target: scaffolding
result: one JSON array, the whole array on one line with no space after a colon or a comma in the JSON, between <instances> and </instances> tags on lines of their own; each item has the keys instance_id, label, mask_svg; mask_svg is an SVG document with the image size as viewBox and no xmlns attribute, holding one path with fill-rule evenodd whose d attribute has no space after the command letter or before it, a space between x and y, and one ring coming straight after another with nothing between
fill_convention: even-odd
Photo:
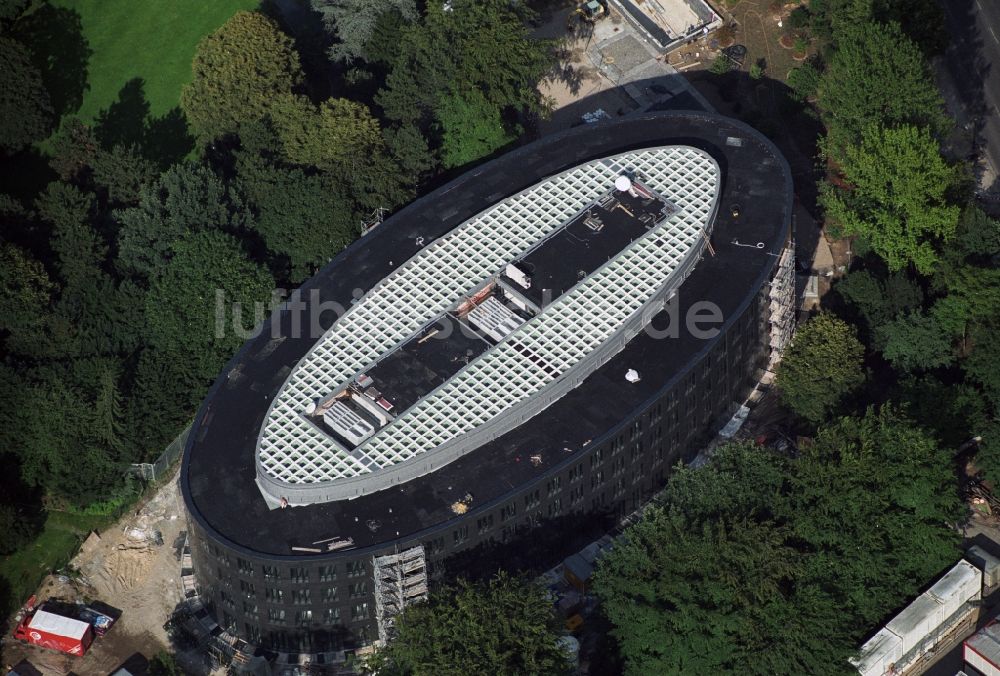
<instances>
[{"instance_id":1,"label":"scaffolding","mask_svg":"<svg viewBox=\"0 0 1000 676\"><path fill-rule=\"evenodd\" d=\"M766 378L772 377L774 370L791 338L795 326L794 293L794 245L790 240L781 254L775 275L770 284L769 295L770 356L768 363Z\"/></svg>"},{"instance_id":2,"label":"scaffolding","mask_svg":"<svg viewBox=\"0 0 1000 676\"><path fill-rule=\"evenodd\" d=\"M423 546L418 546L389 555L373 557L373 562L376 604L376 616L380 641L384 644L392 637L395 619L404 608L413 603L426 599L428 594L426 561Z\"/></svg>"}]
</instances>

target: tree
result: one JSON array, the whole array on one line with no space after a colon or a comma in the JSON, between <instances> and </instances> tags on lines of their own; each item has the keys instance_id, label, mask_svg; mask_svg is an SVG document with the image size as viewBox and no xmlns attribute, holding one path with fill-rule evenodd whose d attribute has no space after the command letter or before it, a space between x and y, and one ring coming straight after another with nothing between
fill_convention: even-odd
<instances>
[{"instance_id":1,"label":"tree","mask_svg":"<svg viewBox=\"0 0 1000 676\"><path fill-rule=\"evenodd\" d=\"M924 299L922 288L906 272L886 273L875 268L861 269L850 272L835 283L833 290L835 296L845 304L848 318L858 327L861 338L867 345L881 351L884 346L884 335L878 331L902 313L920 308Z\"/></svg>"},{"instance_id":2,"label":"tree","mask_svg":"<svg viewBox=\"0 0 1000 676\"><path fill-rule=\"evenodd\" d=\"M181 676L183 672L172 655L168 652L164 650L159 650L150 661L149 668L149 676Z\"/></svg>"},{"instance_id":3,"label":"tree","mask_svg":"<svg viewBox=\"0 0 1000 676\"><path fill-rule=\"evenodd\" d=\"M995 318L990 322L974 323L969 333L969 341L972 346L970 354L961 362L961 366L968 378L982 387L984 393L991 403L996 411L1000 411L1000 343L996 339L1000 326L1000 319Z\"/></svg>"},{"instance_id":4,"label":"tree","mask_svg":"<svg viewBox=\"0 0 1000 676\"><path fill-rule=\"evenodd\" d=\"M65 287L75 291L83 290L102 274L102 267L108 255L108 247L92 224L96 216L96 203L94 196L68 184L57 182L49 185L36 201L36 207L41 218L52 225L51 245L56 257L56 267Z\"/></svg>"},{"instance_id":5,"label":"tree","mask_svg":"<svg viewBox=\"0 0 1000 676\"><path fill-rule=\"evenodd\" d=\"M900 390L890 398L894 401L898 401L909 418L921 421L937 438L944 447L955 449L986 428L988 423L987 403L980 392L972 384L957 382L945 382L931 375L925 375L919 378L911 377L902 380Z\"/></svg>"},{"instance_id":6,"label":"tree","mask_svg":"<svg viewBox=\"0 0 1000 676\"><path fill-rule=\"evenodd\" d=\"M378 123L364 105L344 99L329 99L316 106L305 97L290 94L275 97L270 112L270 118L278 135L284 155L291 163L315 167L322 170L348 172L361 165L370 162L372 157L383 153L383 142Z\"/></svg>"},{"instance_id":7,"label":"tree","mask_svg":"<svg viewBox=\"0 0 1000 676\"><path fill-rule=\"evenodd\" d=\"M0 35L0 119L4 120L0 127L0 149L10 152L16 152L50 135L55 119L55 114L39 70L33 65L29 50L19 42L8 37Z\"/></svg>"},{"instance_id":8,"label":"tree","mask_svg":"<svg viewBox=\"0 0 1000 676\"><path fill-rule=\"evenodd\" d=\"M949 364L954 360L951 334L937 319L934 315L921 312L910 312L881 327L879 332L885 358L898 370L907 372L923 369L931 369Z\"/></svg>"},{"instance_id":9,"label":"tree","mask_svg":"<svg viewBox=\"0 0 1000 676\"><path fill-rule=\"evenodd\" d=\"M942 101L922 55L916 45L904 35L896 24L882 24L865 21L850 25L844 31L826 70L821 77L817 93L822 118L827 130L826 152L836 161L841 161L847 148L860 142L864 131L873 125L884 127L909 124L929 127L936 132L943 132L948 126L942 111Z\"/></svg>"},{"instance_id":10,"label":"tree","mask_svg":"<svg viewBox=\"0 0 1000 676\"><path fill-rule=\"evenodd\" d=\"M50 279L43 265L26 251L11 244L0 243L0 330L21 332L30 336L42 329L56 287Z\"/></svg>"},{"instance_id":11,"label":"tree","mask_svg":"<svg viewBox=\"0 0 1000 676\"><path fill-rule=\"evenodd\" d=\"M172 243L172 256L160 274L152 281L145 305L149 344L157 350L185 356L183 368L191 388L201 390L213 380L224 363L247 338L240 332L252 330L255 314L261 321L274 284L269 274L257 264L248 259L238 240L227 234L212 230L193 233ZM230 307L239 307L242 314L238 323L225 312Z\"/></svg>"},{"instance_id":12,"label":"tree","mask_svg":"<svg viewBox=\"0 0 1000 676\"><path fill-rule=\"evenodd\" d=\"M922 274L930 273L938 259L938 248L954 235L960 213L959 207L952 205L949 198L958 181L958 172L941 157L938 144L926 129L906 125L896 128L869 126L864 130L860 146L848 147L840 168L851 189L845 191L825 185L822 200L829 217L839 224L846 235L862 235L891 270L900 270L911 264Z\"/></svg>"},{"instance_id":13,"label":"tree","mask_svg":"<svg viewBox=\"0 0 1000 676\"><path fill-rule=\"evenodd\" d=\"M863 366L864 347L858 342L856 328L829 314L821 314L812 318L799 327L778 367L777 382L782 403L813 424L820 423L841 404L845 397L865 381Z\"/></svg>"},{"instance_id":14,"label":"tree","mask_svg":"<svg viewBox=\"0 0 1000 676\"><path fill-rule=\"evenodd\" d=\"M182 91L181 104L188 120L201 141L209 141L228 132L238 131L241 124L262 119L269 112L273 97L290 93L303 82L303 76L292 39L283 33L274 21L257 12L240 11L233 15L221 28L202 39L198 46L193 62L193 79Z\"/></svg>"},{"instance_id":15,"label":"tree","mask_svg":"<svg viewBox=\"0 0 1000 676\"><path fill-rule=\"evenodd\" d=\"M791 489L793 522L797 535L814 552L810 560L811 577L835 593L839 607L862 627L870 627L883 620L888 609L897 608L956 559L961 535L952 526L965 518L965 508L958 494L950 450L940 448L936 441L919 427L888 406L858 418L844 418L821 429L814 444L801 450Z\"/></svg>"},{"instance_id":16,"label":"tree","mask_svg":"<svg viewBox=\"0 0 1000 676\"><path fill-rule=\"evenodd\" d=\"M15 383L18 394L6 425L0 432L0 439L6 448L14 448L20 458L22 476L28 485L42 487L52 494L80 506L108 497L121 485L124 465L131 459L103 441L114 433L106 427L109 421L98 414L100 398L107 393L107 372L118 373L122 365L112 358L85 358L50 363L22 372ZM59 411L59 425L52 425L52 411Z\"/></svg>"},{"instance_id":17,"label":"tree","mask_svg":"<svg viewBox=\"0 0 1000 676\"><path fill-rule=\"evenodd\" d=\"M626 674L747 673L826 673L834 664L845 664L854 647L850 617L845 616L819 585L804 578L809 564L797 547L795 535L787 523L789 476L794 467L766 450L749 443L722 446L703 469L677 468L664 492L662 505L650 509L601 560L593 584L626 662Z\"/></svg>"},{"instance_id":18,"label":"tree","mask_svg":"<svg viewBox=\"0 0 1000 676\"><path fill-rule=\"evenodd\" d=\"M37 524L27 515L21 513L12 505L0 504L0 556L12 553L24 546L35 536L38 530Z\"/></svg>"},{"instance_id":19,"label":"tree","mask_svg":"<svg viewBox=\"0 0 1000 676\"><path fill-rule=\"evenodd\" d=\"M318 266L328 261L354 239L361 216L347 197L320 175L308 174L300 169L270 163L261 156L244 152L237 163L238 175L235 187L253 212L253 226L275 260L275 267L281 278L297 284L313 273Z\"/></svg>"},{"instance_id":20,"label":"tree","mask_svg":"<svg viewBox=\"0 0 1000 676\"><path fill-rule=\"evenodd\" d=\"M114 218L119 224L117 265L122 271L148 280L158 275L171 256L174 243L189 234L206 230L218 230L234 233L248 227L247 218L242 203L210 169L199 164L188 163L172 166L155 183L142 187L138 207L114 211Z\"/></svg>"},{"instance_id":21,"label":"tree","mask_svg":"<svg viewBox=\"0 0 1000 676\"><path fill-rule=\"evenodd\" d=\"M332 60L350 62L366 56L366 47L380 19L384 14L397 13L407 21L417 20L416 0L311 0L312 8L322 16L326 30L337 39L329 49L329 55Z\"/></svg>"},{"instance_id":22,"label":"tree","mask_svg":"<svg viewBox=\"0 0 1000 676\"><path fill-rule=\"evenodd\" d=\"M373 667L380 673L457 676L473 673L498 674L559 674L569 669L567 655L559 644L551 603L543 589L530 582L501 573L486 582L473 584L460 580L457 586L433 593L429 601L406 608L396 621L396 638L377 653Z\"/></svg>"},{"instance_id":23,"label":"tree","mask_svg":"<svg viewBox=\"0 0 1000 676\"><path fill-rule=\"evenodd\" d=\"M812 98L815 96L820 83L821 73L814 60L807 60L797 67L792 69L789 73L787 79L787 83L792 91L791 95L795 100L803 102Z\"/></svg>"},{"instance_id":24,"label":"tree","mask_svg":"<svg viewBox=\"0 0 1000 676\"><path fill-rule=\"evenodd\" d=\"M389 120L418 126L423 134L433 141L438 140L434 125L441 125L441 113L455 104L448 97L457 96L468 101L480 96L489 106L478 105L475 109L496 110L505 120L526 112L539 113L543 110L536 84L553 63L550 43L530 38L524 22L527 11L523 3L512 4L503 0L455 0L446 7L431 2L422 21L403 28L385 84L375 98ZM449 45L446 51L440 45Z\"/></svg>"},{"instance_id":25,"label":"tree","mask_svg":"<svg viewBox=\"0 0 1000 676\"><path fill-rule=\"evenodd\" d=\"M507 132L500 111L477 92L471 92L464 97L453 93L445 97L436 111L442 131L441 159L445 168L462 166L492 153L515 139L517 134Z\"/></svg>"}]
</instances>

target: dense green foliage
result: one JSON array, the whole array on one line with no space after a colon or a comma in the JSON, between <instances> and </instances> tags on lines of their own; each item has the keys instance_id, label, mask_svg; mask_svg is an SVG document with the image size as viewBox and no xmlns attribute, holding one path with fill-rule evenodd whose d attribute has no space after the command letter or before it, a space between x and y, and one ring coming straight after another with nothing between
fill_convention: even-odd
<instances>
[{"instance_id":1,"label":"dense green foliage","mask_svg":"<svg viewBox=\"0 0 1000 676\"><path fill-rule=\"evenodd\" d=\"M891 270L900 270L909 265L925 275L933 269L940 245L954 234L960 211L959 207L949 202L950 193L957 187L959 175L940 155L938 145L927 130L905 125L897 128L867 127L862 133L859 145L847 147L839 169L851 186L850 190L826 189L823 202L829 217L835 220L846 235L861 235L886 262Z\"/></svg>"},{"instance_id":2,"label":"dense green foliage","mask_svg":"<svg viewBox=\"0 0 1000 676\"><path fill-rule=\"evenodd\" d=\"M857 338L857 331L847 323L830 314L821 314L812 318L799 328L779 365L777 381L782 403L799 415L813 423L818 423L837 410L844 398L864 382L865 377L862 365L864 348Z\"/></svg>"},{"instance_id":3,"label":"dense green foliage","mask_svg":"<svg viewBox=\"0 0 1000 676\"><path fill-rule=\"evenodd\" d=\"M29 49L19 42L0 33L0 130L0 148L10 151L17 151L48 136L53 122L53 112L48 93L43 84L40 71L33 65Z\"/></svg>"},{"instance_id":4,"label":"dense green foliage","mask_svg":"<svg viewBox=\"0 0 1000 676\"><path fill-rule=\"evenodd\" d=\"M595 585L623 654L628 674L739 673L847 673L847 660L870 627L955 560L959 536L949 525L963 518L963 507L952 484L950 456L933 438L894 411L885 409L856 418L844 418L821 428L816 441L796 460L786 460L750 443L723 445L704 469L677 468L658 506L651 510L600 563Z\"/></svg>"},{"instance_id":5,"label":"dense green foliage","mask_svg":"<svg viewBox=\"0 0 1000 676\"><path fill-rule=\"evenodd\" d=\"M379 651L371 668L379 674L460 676L471 673L508 674L559 674L568 671L567 655L559 644L551 602L543 589L530 582L501 573L482 583L458 582L456 587L443 589L432 595L429 601L406 608L396 622L396 638L383 650Z\"/></svg>"},{"instance_id":6,"label":"dense green foliage","mask_svg":"<svg viewBox=\"0 0 1000 676\"><path fill-rule=\"evenodd\" d=\"M325 28L331 35L333 42L328 51L329 57L335 61L351 62L368 56L366 48L381 20L388 14L396 14L401 18L411 22L417 19L416 0L311 0L311 6L322 16Z\"/></svg>"},{"instance_id":7,"label":"dense green foliage","mask_svg":"<svg viewBox=\"0 0 1000 676\"><path fill-rule=\"evenodd\" d=\"M238 131L241 124L259 120L269 112L274 97L291 91L302 84L303 76L292 39L283 33L273 21L256 12L238 12L218 30L207 36L200 43L193 62L193 81L182 91L181 104L189 122L201 139L210 140L227 132Z\"/></svg>"},{"instance_id":8,"label":"dense green foliage","mask_svg":"<svg viewBox=\"0 0 1000 676\"><path fill-rule=\"evenodd\" d=\"M891 126L907 123L929 126L937 132L944 128L941 97L934 85L929 69L916 45L905 36L896 24L882 24L863 21L846 26L827 68L819 82L817 92L818 104L827 133L825 148L836 162L843 158L847 147L860 141L865 130L872 125Z\"/></svg>"}]
</instances>

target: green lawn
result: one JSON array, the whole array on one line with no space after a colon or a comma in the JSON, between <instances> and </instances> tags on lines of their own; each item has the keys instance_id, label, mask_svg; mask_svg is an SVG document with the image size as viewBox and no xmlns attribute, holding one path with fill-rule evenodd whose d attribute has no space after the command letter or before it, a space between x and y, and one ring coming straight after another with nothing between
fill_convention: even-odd
<instances>
[{"instance_id":1,"label":"green lawn","mask_svg":"<svg viewBox=\"0 0 1000 676\"><path fill-rule=\"evenodd\" d=\"M83 33L92 52L88 64L87 88L78 115L85 121L89 121L118 98L118 93L127 82L135 78L145 80L144 91L152 116L161 116L178 105L181 87L190 80L192 59L198 40L220 26L239 9L256 9L260 0L54 0L54 4L78 12L82 20Z\"/></svg>"},{"instance_id":2,"label":"green lawn","mask_svg":"<svg viewBox=\"0 0 1000 676\"><path fill-rule=\"evenodd\" d=\"M43 530L32 543L11 555L0 558L0 576L6 579L10 586L10 608L0 608L0 615L19 606L35 591L45 574L66 564L75 552L79 543L86 537L90 530L106 527L113 519L107 516L89 516L53 511L49 511Z\"/></svg>"}]
</instances>

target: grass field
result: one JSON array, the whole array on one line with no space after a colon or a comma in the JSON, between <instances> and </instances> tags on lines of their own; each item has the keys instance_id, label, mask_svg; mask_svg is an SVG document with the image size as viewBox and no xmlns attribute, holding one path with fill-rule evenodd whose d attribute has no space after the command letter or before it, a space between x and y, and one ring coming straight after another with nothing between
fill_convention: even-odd
<instances>
[{"instance_id":1,"label":"grass field","mask_svg":"<svg viewBox=\"0 0 1000 676\"><path fill-rule=\"evenodd\" d=\"M152 116L161 116L178 105L182 86L189 81L191 74L191 60L200 39L220 26L239 9L256 9L260 0L54 0L54 4L78 12L82 21L83 34L92 52L88 64L88 84L78 116L88 122L118 98L118 93L127 82L140 77L145 81L144 91Z\"/></svg>"},{"instance_id":2,"label":"grass field","mask_svg":"<svg viewBox=\"0 0 1000 676\"><path fill-rule=\"evenodd\" d=\"M81 515L55 511L50 511L47 515L44 527L38 537L26 547L8 556L0 557L0 574L10 585L10 608L0 608L0 614L18 607L36 590L41 579L50 571L66 564L76 550L78 545L91 530L106 527L113 519L108 516Z\"/></svg>"}]
</instances>

